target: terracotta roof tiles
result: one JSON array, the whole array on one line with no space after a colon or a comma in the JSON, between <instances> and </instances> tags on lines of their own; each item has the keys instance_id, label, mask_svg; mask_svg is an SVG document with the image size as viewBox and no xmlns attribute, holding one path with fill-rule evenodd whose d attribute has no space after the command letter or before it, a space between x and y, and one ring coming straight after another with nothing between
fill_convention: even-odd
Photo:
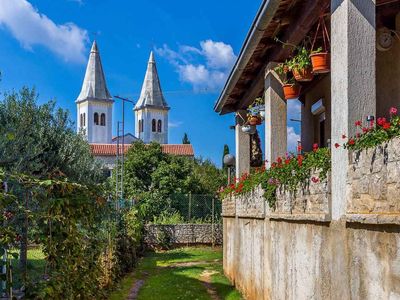
<instances>
[{"instance_id":1,"label":"terracotta roof tiles","mask_svg":"<svg viewBox=\"0 0 400 300\"><path fill-rule=\"evenodd\" d=\"M194 156L194 152L193 148L191 144L163 144L161 146L163 153L180 156ZM93 155L98 156L116 156L116 150L117 144L90 144L91 151ZM124 153L127 152L131 145L124 145Z\"/></svg>"}]
</instances>

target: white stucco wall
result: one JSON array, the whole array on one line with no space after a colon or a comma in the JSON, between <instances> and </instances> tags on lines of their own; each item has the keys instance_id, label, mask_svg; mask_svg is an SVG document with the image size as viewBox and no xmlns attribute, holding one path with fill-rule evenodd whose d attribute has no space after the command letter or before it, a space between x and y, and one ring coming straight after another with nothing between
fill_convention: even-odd
<instances>
[{"instance_id":1,"label":"white stucco wall","mask_svg":"<svg viewBox=\"0 0 400 300\"><path fill-rule=\"evenodd\" d=\"M80 120L80 114L85 112L86 116L86 122L84 128L87 139L89 143L98 143L107 144L112 143L112 114L113 102L97 101L88 100L77 104L77 129L79 133L81 127ZM102 112L106 115L106 126L100 126L101 116ZM98 112L99 118L99 125L94 125L94 113Z\"/></svg>"},{"instance_id":2,"label":"white stucco wall","mask_svg":"<svg viewBox=\"0 0 400 300\"><path fill-rule=\"evenodd\" d=\"M135 135L141 139L142 139L144 143L149 143L153 141L157 142L161 144L168 144L168 110L164 109L161 109L146 107L142 109L135 111ZM152 121L154 118L156 121L156 131L157 129L157 124L160 119L162 123L162 128L161 133L157 132L152 132ZM143 132L139 132L139 120L143 120Z\"/></svg>"}]
</instances>

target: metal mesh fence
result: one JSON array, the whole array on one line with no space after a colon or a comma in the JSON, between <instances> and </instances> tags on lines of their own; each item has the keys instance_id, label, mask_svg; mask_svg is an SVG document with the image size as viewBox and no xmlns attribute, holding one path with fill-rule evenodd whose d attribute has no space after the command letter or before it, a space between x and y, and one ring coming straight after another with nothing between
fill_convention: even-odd
<instances>
[{"instance_id":1,"label":"metal mesh fence","mask_svg":"<svg viewBox=\"0 0 400 300\"><path fill-rule=\"evenodd\" d=\"M186 223L220 223L222 220L221 216L222 210L222 205L220 200L213 195L189 194L175 194L171 196L171 205L174 210L180 214L183 219Z\"/></svg>"}]
</instances>

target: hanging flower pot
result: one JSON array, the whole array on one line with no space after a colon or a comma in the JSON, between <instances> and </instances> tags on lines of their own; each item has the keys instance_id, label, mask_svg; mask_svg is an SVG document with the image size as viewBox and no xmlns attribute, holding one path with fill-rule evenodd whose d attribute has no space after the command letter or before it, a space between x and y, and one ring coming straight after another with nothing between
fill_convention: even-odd
<instances>
[{"instance_id":1,"label":"hanging flower pot","mask_svg":"<svg viewBox=\"0 0 400 300\"><path fill-rule=\"evenodd\" d=\"M326 73L330 72L330 53L326 52L322 52L318 53L314 53L310 55L311 60L313 68L313 73L318 74Z\"/></svg>"},{"instance_id":2,"label":"hanging flower pot","mask_svg":"<svg viewBox=\"0 0 400 300\"><path fill-rule=\"evenodd\" d=\"M311 53L310 57L314 74L321 74L330 72L330 55L329 51L330 45L330 38L328 30L325 21L324 16L321 16L318 23L311 49ZM315 45L320 32L321 30L323 42L323 47L318 48L317 50L313 51Z\"/></svg>"},{"instance_id":3,"label":"hanging flower pot","mask_svg":"<svg viewBox=\"0 0 400 300\"><path fill-rule=\"evenodd\" d=\"M246 125L242 127L242 132L244 132L244 133L252 135L253 134L256 132L256 126L250 125Z\"/></svg>"},{"instance_id":4,"label":"hanging flower pot","mask_svg":"<svg viewBox=\"0 0 400 300\"><path fill-rule=\"evenodd\" d=\"M251 115L253 116L250 116L248 120L249 124L254 126L257 125L261 125L262 121L260 116L256 115Z\"/></svg>"},{"instance_id":5,"label":"hanging flower pot","mask_svg":"<svg viewBox=\"0 0 400 300\"><path fill-rule=\"evenodd\" d=\"M297 84L284 84L283 87L284 96L286 100L291 99L296 99L299 97L301 90L301 86Z\"/></svg>"},{"instance_id":6,"label":"hanging flower pot","mask_svg":"<svg viewBox=\"0 0 400 300\"><path fill-rule=\"evenodd\" d=\"M309 82L313 80L314 76L312 72L313 72L313 69L310 67L300 69L294 68L292 72L294 77L296 81L301 82Z\"/></svg>"}]
</instances>

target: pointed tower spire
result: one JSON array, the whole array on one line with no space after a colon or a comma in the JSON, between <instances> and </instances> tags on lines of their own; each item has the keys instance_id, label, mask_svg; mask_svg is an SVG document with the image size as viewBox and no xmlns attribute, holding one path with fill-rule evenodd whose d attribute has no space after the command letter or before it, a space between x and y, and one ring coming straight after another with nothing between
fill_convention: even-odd
<instances>
[{"instance_id":1,"label":"pointed tower spire","mask_svg":"<svg viewBox=\"0 0 400 300\"><path fill-rule=\"evenodd\" d=\"M140 97L135 107L135 110L141 109L141 108L149 106L157 108L165 109L169 109L168 105L163 95L160 83L153 51L151 51L148 63L147 69L141 91Z\"/></svg>"},{"instance_id":2,"label":"pointed tower spire","mask_svg":"<svg viewBox=\"0 0 400 300\"><path fill-rule=\"evenodd\" d=\"M99 100L112 101L112 97L109 92L106 83L102 65L101 60L96 41L94 41L92 45L88 62L84 79L81 91L76 101L76 102L80 102L86 100Z\"/></svg>"}]
</instances>

